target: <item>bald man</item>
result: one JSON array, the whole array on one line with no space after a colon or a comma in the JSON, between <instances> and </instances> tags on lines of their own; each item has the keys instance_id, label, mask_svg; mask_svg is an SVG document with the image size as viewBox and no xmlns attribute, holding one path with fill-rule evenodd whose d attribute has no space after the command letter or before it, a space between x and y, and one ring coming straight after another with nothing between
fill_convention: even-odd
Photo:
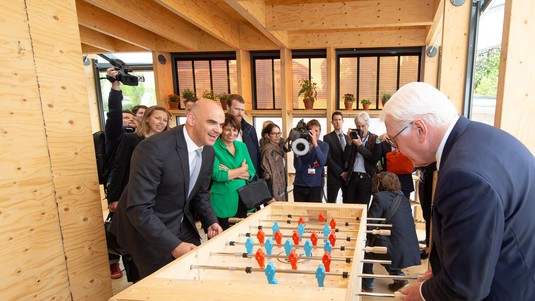
<instances>
[{"instance_id":1,"label":"bald man","mask_svg":"<svg viewBox=\"0 0 535 301\"><path fill-rule=\"evenodd\" d=\"M200 236L195 225L194 214L200 219L210 239L223 231L211 206L208 191L214 158L213 144L221 133L225 117L222 108L213 100L201 99L195 103L187 114L186 124L177 127L170 131L149 137L137 146L132 155L129 182L122 195L110 230L117 238L119 245L131 254L134 262L139 270L140 277L144 278L178 257L193 249L201 243ZM200 168L196 180L190 180L190 167L200 163ZM202 152L201 156L195 157L198 152ZM191 176L196 177L193 171Z\"/></svg>"}]
</instances>

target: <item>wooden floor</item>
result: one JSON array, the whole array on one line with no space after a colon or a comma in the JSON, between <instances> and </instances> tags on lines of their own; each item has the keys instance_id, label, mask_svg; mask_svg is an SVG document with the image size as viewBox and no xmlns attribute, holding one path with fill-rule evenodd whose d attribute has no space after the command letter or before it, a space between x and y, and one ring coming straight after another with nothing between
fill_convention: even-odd
<instances>
[{"instance_id":1,"label":"wooden floor","mask_svg":"<svg viewBox=\"0 0 535 301\"><path fill-rule=\"evenodd\" d=\"M114 295L120 292L131 285L132 283L127 282L125 274L122 278L118 279L112 280L112 287ZM424 273L427 269L428 264L428 260L422 260L422 264L418 266L411 267L403 270L406 275L414 276L420 274ZM375 282L374 293L393 293L388 289L388 284L393 281L389 279L376 279ZM424 225L420 222L417 221L416 224L417 232L419 241L425 239L425 234ZM374 273L386 275L387 273L383 267L377 263L374 267ZM363 297L362 300L365 301L378 301L391 300L391 298L369 297ZM121 267L124 273L124 268L121 261ZM409 281L410 284L416 280L412 280L414 281ZM203 233L202 229L199 233Z\"/></svg>"}]
</instances>

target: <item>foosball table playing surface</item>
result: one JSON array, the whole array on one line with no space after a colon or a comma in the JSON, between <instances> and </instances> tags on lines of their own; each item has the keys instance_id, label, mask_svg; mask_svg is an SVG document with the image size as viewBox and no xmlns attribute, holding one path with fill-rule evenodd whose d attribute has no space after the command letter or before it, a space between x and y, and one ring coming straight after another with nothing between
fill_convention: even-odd
<instances>
[{"instance_id":1,"label":"foosball table playing surface","mask_svg":"<svg viewBox=\"0 0 535 301\"><path fill-rule=\"evenodd\" d=\"M283 300L360 300L362 265L365 251L366 225L366 206L354 204L333 204L276 202L249 216L226 231L172 262L148 277L134 284L110 299L114 301L135 300L237 300L272 301L276 298Z\"/></svg>"}]
</instances>

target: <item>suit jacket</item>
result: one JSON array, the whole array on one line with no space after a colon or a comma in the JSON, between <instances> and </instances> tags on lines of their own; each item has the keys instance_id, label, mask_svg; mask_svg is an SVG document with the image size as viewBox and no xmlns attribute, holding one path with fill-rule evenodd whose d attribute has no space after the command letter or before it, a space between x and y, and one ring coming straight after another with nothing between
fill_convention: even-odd
<instances>
[{"instance_id":1,"label":"suit jacket","mask_svg":"<svg viewBox=\"0 0 535 301\"><path fill-rule=\"evenodd\" d=\"M348 163L346 167L346 171L348 171L348 175L347 179L349 180L353 172L353 166L355 162L357 156L357 152L361 153L365 160L365 169L367 174L371 176L376 170L376 165L380 158L382 150L379 144L378 146L376 143L378 136L369 132L369 137L367 142L358 147L352 143L346 145L344 152L344 160Z\"/></svg>"},{"instance_id":2,"label":"suit jacket","mask_svg":"<svg viewBox=\"0 0 535 301\"><path fill-rule=\"evenodd\" d=\"M425 300L535 300L535 240L532 235L535 231L535 159L532 153L514 137L503 131L490 126L460 117L445 144L440 163L432 215L433 246L430 259L434 277L422 284L422 292Z\"/></svg>"},{"instance_id":3,"label":"suit jacket","mask_svg":"<svg viewBox=\"0 0 535 301\"><path fill-rule=\"evenodd\" d=\"M135 260L141 260L150 264L161 262L166 257L172 260L171 251L182 242L182 237L188 237L188 242L199 243L199 234L195 226L195 222L191 211L195 211L205 228L218 221L210 203L208 192L214 158L214 149L210 146L204 146L202 154L202 165L196 183L188 198L189 176L189 164L187 147L183 132L184 125L181 125L169 131L154 135L141 142L133 152L130 169L129 182L121 197L112 222L111 231L117 238L119 245L127 250Z\"/></svg>"},{"instance_id":4,"label":"suit jacket","mask_svg":"<svg viewBox=\"0 0 535 301\"><path fill-rule=\"evenodd\" d=\"M391 267L393 268L400 269L417 265L420 265L420 252L411 207L408 199L404 195L398 208L395 213L388 222L392 227L390 236L376 236L386 241L385 245L388 251L386 258L392 260ZM394 199L398 193L387 191L381 191L374 194L367 216L373 218L386 217L386 215L392 205ZM375 259L381 259L380 256L373 255ZM370 234L370 240L373 241L373 234Z\"/></svg>"},{"instance_id":5,"label":"suit jacket","mask_svg":"<svg viewBox=\"0 0 535 301\"><path fill-rule=\"evenodd\" d=\"M122 192L128 183L131 157L135 147L145 138L133 133L128 133L121 136L114 161L114 166L110 167L111 169L109 179L108 178L109 184L107 190L107 196L108 204L118 201Z\"/></svg>"},{"instance_id":6,"label":"suit jacket","mask_svg":"<svg viewBox=\"0 0 535 301\"><path fill-rule=\"evenodd\" d=\"M335 131L333 131L325 135L323 140L329 145L329 152L327 162L328 169L327 170L327 184L343 184L343 180L341 176L345 169L345 163L343 153L344 155L344 150L341 145L338 137ZM344 133L344 138L346 141L347 146L347 138Z\"/></svg>"}]
</instances>

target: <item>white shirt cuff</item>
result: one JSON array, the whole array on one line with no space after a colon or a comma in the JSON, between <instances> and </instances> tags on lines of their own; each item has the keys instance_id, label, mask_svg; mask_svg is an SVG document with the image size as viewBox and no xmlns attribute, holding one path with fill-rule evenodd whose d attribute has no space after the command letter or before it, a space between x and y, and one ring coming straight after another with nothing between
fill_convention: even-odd
<instances>
[{"instance_id":1,"label":"white shirt cuff","mask_svg":"<svg viewBox=\"0 0 535 301\"><path fill-rule=\"evenodd\" d=\"M420 286L419 290L421 299L424 301L426 301L424 297L423 296L422 291L423 283L425 283L425 282L424 280Z\"/></svg>"}]
</instances>

